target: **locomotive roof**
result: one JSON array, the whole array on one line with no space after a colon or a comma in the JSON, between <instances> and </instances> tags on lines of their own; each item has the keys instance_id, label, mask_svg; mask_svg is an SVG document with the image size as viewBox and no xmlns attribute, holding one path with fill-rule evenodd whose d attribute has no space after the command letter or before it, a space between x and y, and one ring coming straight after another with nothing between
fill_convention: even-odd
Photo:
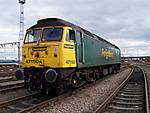
<instances>
[{"instance_id":1,"label":"locomotive roof","mask_svg":"<svg viewBox=\"0 0 150 113\"><path fill-rule=\"evenodd\" d=\"M77 28L79 27L71 23L61 19L55 18L46 18L44 19L38 20L36 25L33 26L28 29L33 29L39 27L52 26L68 26L76 28Z\"/></svg>"},{"instance_id":2,"label":"locomotive roof","mask_svg":"<svg viewBox=\"0 0 150 113\"><path fill-rule=\"evenodd\" d=\"M33 29L39 27L54 26L68 26L82 31L86 34L89 35L89 36L94 38L95 37L96 37L100 40L106 41L105 42L110 44L110 45L114 46L119 49L119 47L115 46L117 45L112 44L104 39L94 34L93 34L90 32L82 28L67 21L61 19L55 18L46 18L44 19L38 20L37 24L32 26L32 27L28 28L30 29Z\"/></svg>"}]
</instances>

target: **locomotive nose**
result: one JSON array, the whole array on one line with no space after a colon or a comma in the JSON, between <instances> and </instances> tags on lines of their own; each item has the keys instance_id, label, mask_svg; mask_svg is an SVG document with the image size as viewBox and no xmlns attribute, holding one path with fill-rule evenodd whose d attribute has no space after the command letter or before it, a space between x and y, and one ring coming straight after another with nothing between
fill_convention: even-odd
<instances>
[{"instance_id":1,"label":"locomotive nose","mask_svg":"<svg viewBox=\"0 0 150 113\"><path fill-rule=\"evenodd\" d=\"M48 83L54 83L56 80L58 76L58 73L56 71L52 69L48 69L45 74L45 78Z\"/></svg>"}]
</instances>

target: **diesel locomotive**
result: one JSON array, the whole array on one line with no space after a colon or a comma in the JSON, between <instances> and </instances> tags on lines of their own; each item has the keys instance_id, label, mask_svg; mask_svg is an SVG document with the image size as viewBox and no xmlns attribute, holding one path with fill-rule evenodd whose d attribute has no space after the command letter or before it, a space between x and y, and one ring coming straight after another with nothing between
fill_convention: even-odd
<instances>
[{"instance_id":1,"label":"diesel locomotive","mask_svg":"<svg viewBox=\"0 0 150 113\"><path fill-rule=\"evenodd\" d=\"M120 49L116 46L112 44L100 37L78 26L64 20L56 18L48 18L44 19L38 20L37 24L32 26L28 29L27 29L24 41L22 48L22 58L24 74L24 79L25 85L28 91L41 91L46 94L52 93L54 92L58 94L62 92L71 87L77 88L84 84L88 82L94 81L102 76L104 76L116 72L120 69L120 61L121 63L120 54Z\"/></svg>"}]
</instances>

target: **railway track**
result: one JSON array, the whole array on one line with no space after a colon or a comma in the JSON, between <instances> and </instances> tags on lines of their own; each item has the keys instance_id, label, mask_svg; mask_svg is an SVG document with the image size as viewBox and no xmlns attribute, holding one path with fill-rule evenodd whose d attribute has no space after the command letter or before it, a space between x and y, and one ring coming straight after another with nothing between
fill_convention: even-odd
<instances>
[{"instance_id":1,"label":"railway track","mask_svg":"<svg viewBox=\"0 0 150 113\"><path fill-rule=\"evenodd\" d=\"M125 79L121 85L103 102L94 112L95 113L149 113L148 93L147 82L145 75L142 69L138 67L136 67L132 70L134 71L129 75L127 79Z\"/></svg>"},{"instance_id":2,"label":"railway track","mask_svg":"<svg viewBox=\"0 0 150 113\"><path fill-rule=\"evenodd\" d=\"M5 83L1 83L0 86L0 93L1 93L5 92L19 89L24 88L24 84L23 80L19 81L14 81Z\"/></svg>"},{"instance_id":3,"label":"railway track","mask_svg":"<svg viewBox=\"0 0 150 113\"><path fill-rule=\"evenodd\" d=\"M0 103L0 113L14 113L19 112L29 107L39 103L43 101L44 101L45 98L41 98L40 94L41 93L37 92L32 94L21 96L22 97L17 97L17 98L6 101Z\"/></svg>"},{"instance_id":4,"label":"railway track","mask_svg":"<svg viewBox=\"0 0 150 113\"><path fill-rule=\"evenodd\" d=\"M50 103L54 101L57 101L58 98L63 98L68 97L71 93L72 95L71 91L70 93L68 93L61 95L57 97L51 98L53 97L46 98L41 96L40 93L37 93L25 96L14 98L16 99L9 100L2 103L0 103L0 113L10 113L14 112L19 113L24 113L31 112L44 107L48 106L49 104ZM83 87L87 87L93 84L89 84ZM100 79L100 81L103 79L107 78L108 77L104 77L104 78ZM79 88L78 90L80 90Z\"/></svg>"},{"instance_id":5,"label":"railway track","mask_svg":"<svg viewBox=\"0 0 150 113\"><path fill-rule=\"evenodd\" d=\"M43 108L47 106L51 103L59 100L60 99L65 98L71 95L72 95L72 91L69 92L64 94L63 94L57 97L50 97L49 99L45 99L45 100L40 102L36 104L31 105L30 107L25 107L27 108L22 109L16 113L25 113L30 112L30 113L42 108ZM78 91L81 90L82 90L82 88L90 87L92 85L97 83L95 81L95 83L85 85L85 86L79 88ZM108 76L106 77L101 78L99 81L96 81L99 82L110 77L111 76ZM123 71L123 70L124 69L120 70Z\"/></svg>"},{"instance_id":6,"label":"railway track","mask_svg":"<svg viewBox=\"0 0 150 113\"><path fill-rule=\"evenodd\" d=\"M0 77L0 83L11 81L13 81L13 77L11 76L7 77Z\"/></svg>"}]
</instances>

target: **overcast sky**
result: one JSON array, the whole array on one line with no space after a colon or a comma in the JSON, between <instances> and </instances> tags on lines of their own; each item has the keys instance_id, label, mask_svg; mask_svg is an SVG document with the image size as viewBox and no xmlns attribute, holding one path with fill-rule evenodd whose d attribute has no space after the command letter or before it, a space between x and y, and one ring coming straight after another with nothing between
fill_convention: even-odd
<instances>
[{"instance_id":1,"label":"overcast sky","mask_svg":"<svg viewBox=\"0 0 150 113\"><path fill-rule=\"evenodd\" d=\"M150 55L150 0L26 0L25 9L25 29L36 23L37 19L55 17L67 20L88 30L94 33L115 44L121 48L122 54L124 56L129 56ZM19 23L19 5L18 0L0 0L0 43L18 41Z\"/></svg>"}]
</instances>

